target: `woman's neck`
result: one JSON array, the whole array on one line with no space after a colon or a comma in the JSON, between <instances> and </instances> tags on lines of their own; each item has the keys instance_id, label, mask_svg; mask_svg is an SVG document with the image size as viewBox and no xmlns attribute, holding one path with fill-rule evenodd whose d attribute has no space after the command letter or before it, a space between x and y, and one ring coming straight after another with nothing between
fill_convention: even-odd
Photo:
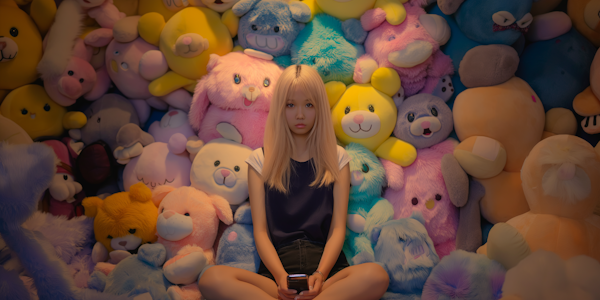
<instances>
[{"instance_id":1,"label":"woman's neck","mask_svg":"<svg viewBox=\"0 0 600 300\"><path fill-rule=\"evenodd\" d=\"M308 148L308 142L307 144L308 136L309 135L293 135L295 147L292 154L292 159L301 162L307 161L311 158L310 156L310 152Z\"/></svg>"}]
</instances>

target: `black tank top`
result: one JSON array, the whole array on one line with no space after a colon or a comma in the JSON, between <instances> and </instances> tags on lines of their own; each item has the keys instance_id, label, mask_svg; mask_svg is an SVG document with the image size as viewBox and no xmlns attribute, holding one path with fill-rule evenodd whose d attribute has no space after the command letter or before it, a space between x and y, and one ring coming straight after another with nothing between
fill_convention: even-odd
<instances>
[{"instance_id":1,"label":"black tank top","mask_svg":"<svg viewBox=\"0 0 600 300\"><path fill-rule=\"evenodd\" d=\"M290 177L289 193L285 194L265 184L265 206L267 223L270 237L273 245L277 249L296 240L301 239L323 244L326 243L333 215L333 183L320 187L316 186L312 187L308 186L315 180L315 173L313 167L313 159L305 162L290 161L293 168Z\"/></svg>"}]
</instances>

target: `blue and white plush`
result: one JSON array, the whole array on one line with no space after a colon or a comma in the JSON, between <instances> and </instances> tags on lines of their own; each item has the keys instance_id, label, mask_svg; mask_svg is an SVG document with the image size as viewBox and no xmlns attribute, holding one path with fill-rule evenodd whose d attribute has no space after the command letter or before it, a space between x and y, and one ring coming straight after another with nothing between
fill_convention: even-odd
<instances>
[{"instance_id":1,"label":"blue and white plush","mask_svg":"<svg viewBox=\"0 0 600 300\"><path fill-rule=\"evenodd\" d=\"M373 250L367 234L372 230L374 226L382 224L392 219L394 213L392 205L385 199L381 197L383 187L385 186L385 171L381 163L373 153L360 144L355 143L351 143L346 146L346 150L351 159L350 163L351 181L351 186L349 198L346 236L343 248L344 253L351 265L352 259L356 254L366 251L373 255Z\"/></svg>"},{"instance_id":2,"label":"blue and white plush","mask_svg":"<svg viewBox=\"0 0 600 300\"><path fill-rule=\"evenodd\" d=\"M388 290L382 299L419 299L424 285L432 270L439 261L433 242L427 233L420 216L416 214L409 218L405 218L389 221L379 226L374 227L371 233L371 239L374 251L374 257L362 252L355 259L356 263L369 262L376 262L383 266L388 273L390 280Z\"/></svg>"},{"instance_id":3,"label":"blue and white plush","mask_svg":"<svg viewBox=\"0 0 600 300\"><path fill-rule=\"evenodd\" d=\"M446 256L433 269L423 289L422 300L440 300L444 299L467 300L477 300L482 299L497 300L502 298L502 287L504 283L506 271L504 267L499 263L490 259L485 255L469 252L462 250L457 250Z\"/></svg>"},{"instance_id":4,"label":"blue and white plush","mask_svg":"<svg viewBox=\"0 0 600 300\"><path fill-rule=\"evenodd\" d=\"M452 59L455 70L459 70L460 63L467 52L476 46L496 44L511 45L515 43L529 26L532 19L530 12L533 0L438 0L436 6L428 13L440 15L445 18L452 32L450 40L440 49ZM448 104L452 109L455 97L467 88L460 81L459 72L455 72L452 78L455 91ZM490 70L490 72L500 72L504 70Z\"/></svg>"},{"instance_id":5,"label":"blue and white plush","mask_svg":"<svg viewBox=\"0 0 600 300\"><path fill-rule=\"evenodd\" d=\"M291 57L280 57L274 60L284 67L294 64L303 64L311 66L318 71L322 79L326 83L332 81L340 81L347 85L353 83L353 77L355 65L358 58L365 53L364 46L351 41L352 40L345 35L341 20L326 14L318 14L313 19L299 34L293 43L291 49Z\"/></svg>"},{"instance_id":6,"label":"blue and white plush","mask_svg":"<svg viewBox=\"0 0 600 300\"><path fill-rule=\"evenodd\" d=\"M304 26L304 24L310 20L311 12L309 8L305 3L299 2L286 3L279 0L241 0L232 7L232 11L236 16L241 17L239 24L238 35L238 41L243 48L250 48L270 54L276 57L284 55L290 55L290 50L292 43Z\"/></svg>"},{"instance_id":7,"label":"blue and white plush","mask_svg":"<svg viewBox=\"0 0 600 300\"><path fill-rule=\"evenodd\" d=\"M89 281L89 287L105 293L109 295L124 295L128 297L132 297L143 294L149 293L154 300L170 300L174 298L168 294L167 290L172 284L164 277L162 266L166 260L166 250L163 244L156 243L154 244L143 244L138 250L137 254L128 257L119 262L110 273L106 275L100 271L95 271L92 275Z\"/></svg>"},{"instance_id":8,"label":"blue and white plush","mask_svg":"<svg viewBox=\"0 0 600 300\"><path fill-rule=\"evenodd\" d=\"M244 269L256 273L260 264L260 257L257 251L253 234L253 229L251 212L249 203L247 202L237 209L234 218L234 224L227 228L224 232L219 242L216 257L216 264L234 267Z\"/></svg>"}]
</instances>

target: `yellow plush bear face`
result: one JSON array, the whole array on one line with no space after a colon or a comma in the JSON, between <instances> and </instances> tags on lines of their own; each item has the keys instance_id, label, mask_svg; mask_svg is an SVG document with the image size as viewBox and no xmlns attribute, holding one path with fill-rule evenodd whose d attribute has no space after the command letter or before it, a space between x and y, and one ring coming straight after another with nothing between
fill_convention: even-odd
<instances>
[{"instance_id":1,"label":"yellow plush bear face","mask_svg":"<svg viewBox=\"0 0 600 300\"><path fill-rule=\"evenodd\" d=\"M158 216L157 208L151 200L152 193L150 189L140 182L130 187L130 192L121 192L112 195L103 200L97 197L89 197L84 199L83 204L85 208L85 214L89 217L95 217L94 224L94 231L96 240L102 244L109 251L118 250L133 251L143 244L157 241L156 230L156 224Z\"/></svg>"},{"instance_id":2,"label":"yellow plush bear face","mask_svg":"<svg viewBox=\"0 0 600 300\"><path fill-rule=\"evenodd\" d=\"M11 90L34 81L38 78L36 67L42 56L42 39L39 31L32 19L13 2L14 1L0 1L0 50L1 55L0 60L0 90Z\"/></svg>"},{"instance_id":3,"label":"yellow plush bear face","mask_svg":"<svg viewBox=\"0 0 600 300\"><path fill-rule=\"evenodd\" d=\"M396 123L397 113L397 109L392 99L386 94L376 89L371 84L354 84L349 86L341 98L332 108L332 118L336 135L343 144L348 144L352 142L361 144L371 151L373 151L387 139L390 137Z\"/></svg>"},{"instance_id":4,"label":"yellow plush bear face","mask_svg":"<svg viewBox=\"0 0 600 300\"><path fill-rule=\"evenodd\" d=\"M49 97L43 87L36 85L25 85L10 92L0 106L0 113L13 121L26 131L29 136L33 139L43 136L61 136L64 130L63 123L63 116L67 113L66 109L55 102Z\"/></svg>"},{"instance_id":5,"label":"yellow plush bear face","mask_svg":"<svg viewBox=\"0 0 600 300\"><path fill-rule=\"evenodd\" d=\"M224 55L232 51L233 46L232 37L227 28L221 21L219 14L207 8L201 7L189 7L180 11L169 20L164 27L160 36L159 48L165 56L169 66L174 72L188 79L197 80L207 73L206 66L211 54Z\"/></svg>"},{"instance_id":6,"label":"yellow plush bear face","mask_svg":"<svg viewBox=\"0 0 600 300\"><path fill-rule=\"evenodd\" d=\"M322 11L339 19L343 21L352 18L360 19L363 13L374 7L376 0L315 0L319 6Z\"/></svg>"}]
</instances>

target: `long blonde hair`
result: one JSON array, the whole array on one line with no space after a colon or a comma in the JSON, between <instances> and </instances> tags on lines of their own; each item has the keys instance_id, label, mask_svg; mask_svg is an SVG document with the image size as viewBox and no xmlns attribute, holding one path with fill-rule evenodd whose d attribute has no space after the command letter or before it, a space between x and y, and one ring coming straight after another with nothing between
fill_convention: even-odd
<instances>
[{"instance_id":1,"label":"long blonde hair","mask_svg":"<svg viewBox=\"0 0 600 300\"><path fill-rule=\"evenodd\" d=\"M265 129L264 142L265 159L262 174L263 180L271 187L285 193L288 192L292 167L290 160L295 145L292 133L288 126L285 111L288 98L299 86L308 96L316 111L315 122L308 136L307 143L309 154L313 159L313 165L315 172L315 179L309 186L320 186L332 184L338 177L339 171L337 155L337 146L328 99L323 82L317 71L306 65L293 65L284 70L279 78L275 88Z\"/></svg>"}]
</instances>

